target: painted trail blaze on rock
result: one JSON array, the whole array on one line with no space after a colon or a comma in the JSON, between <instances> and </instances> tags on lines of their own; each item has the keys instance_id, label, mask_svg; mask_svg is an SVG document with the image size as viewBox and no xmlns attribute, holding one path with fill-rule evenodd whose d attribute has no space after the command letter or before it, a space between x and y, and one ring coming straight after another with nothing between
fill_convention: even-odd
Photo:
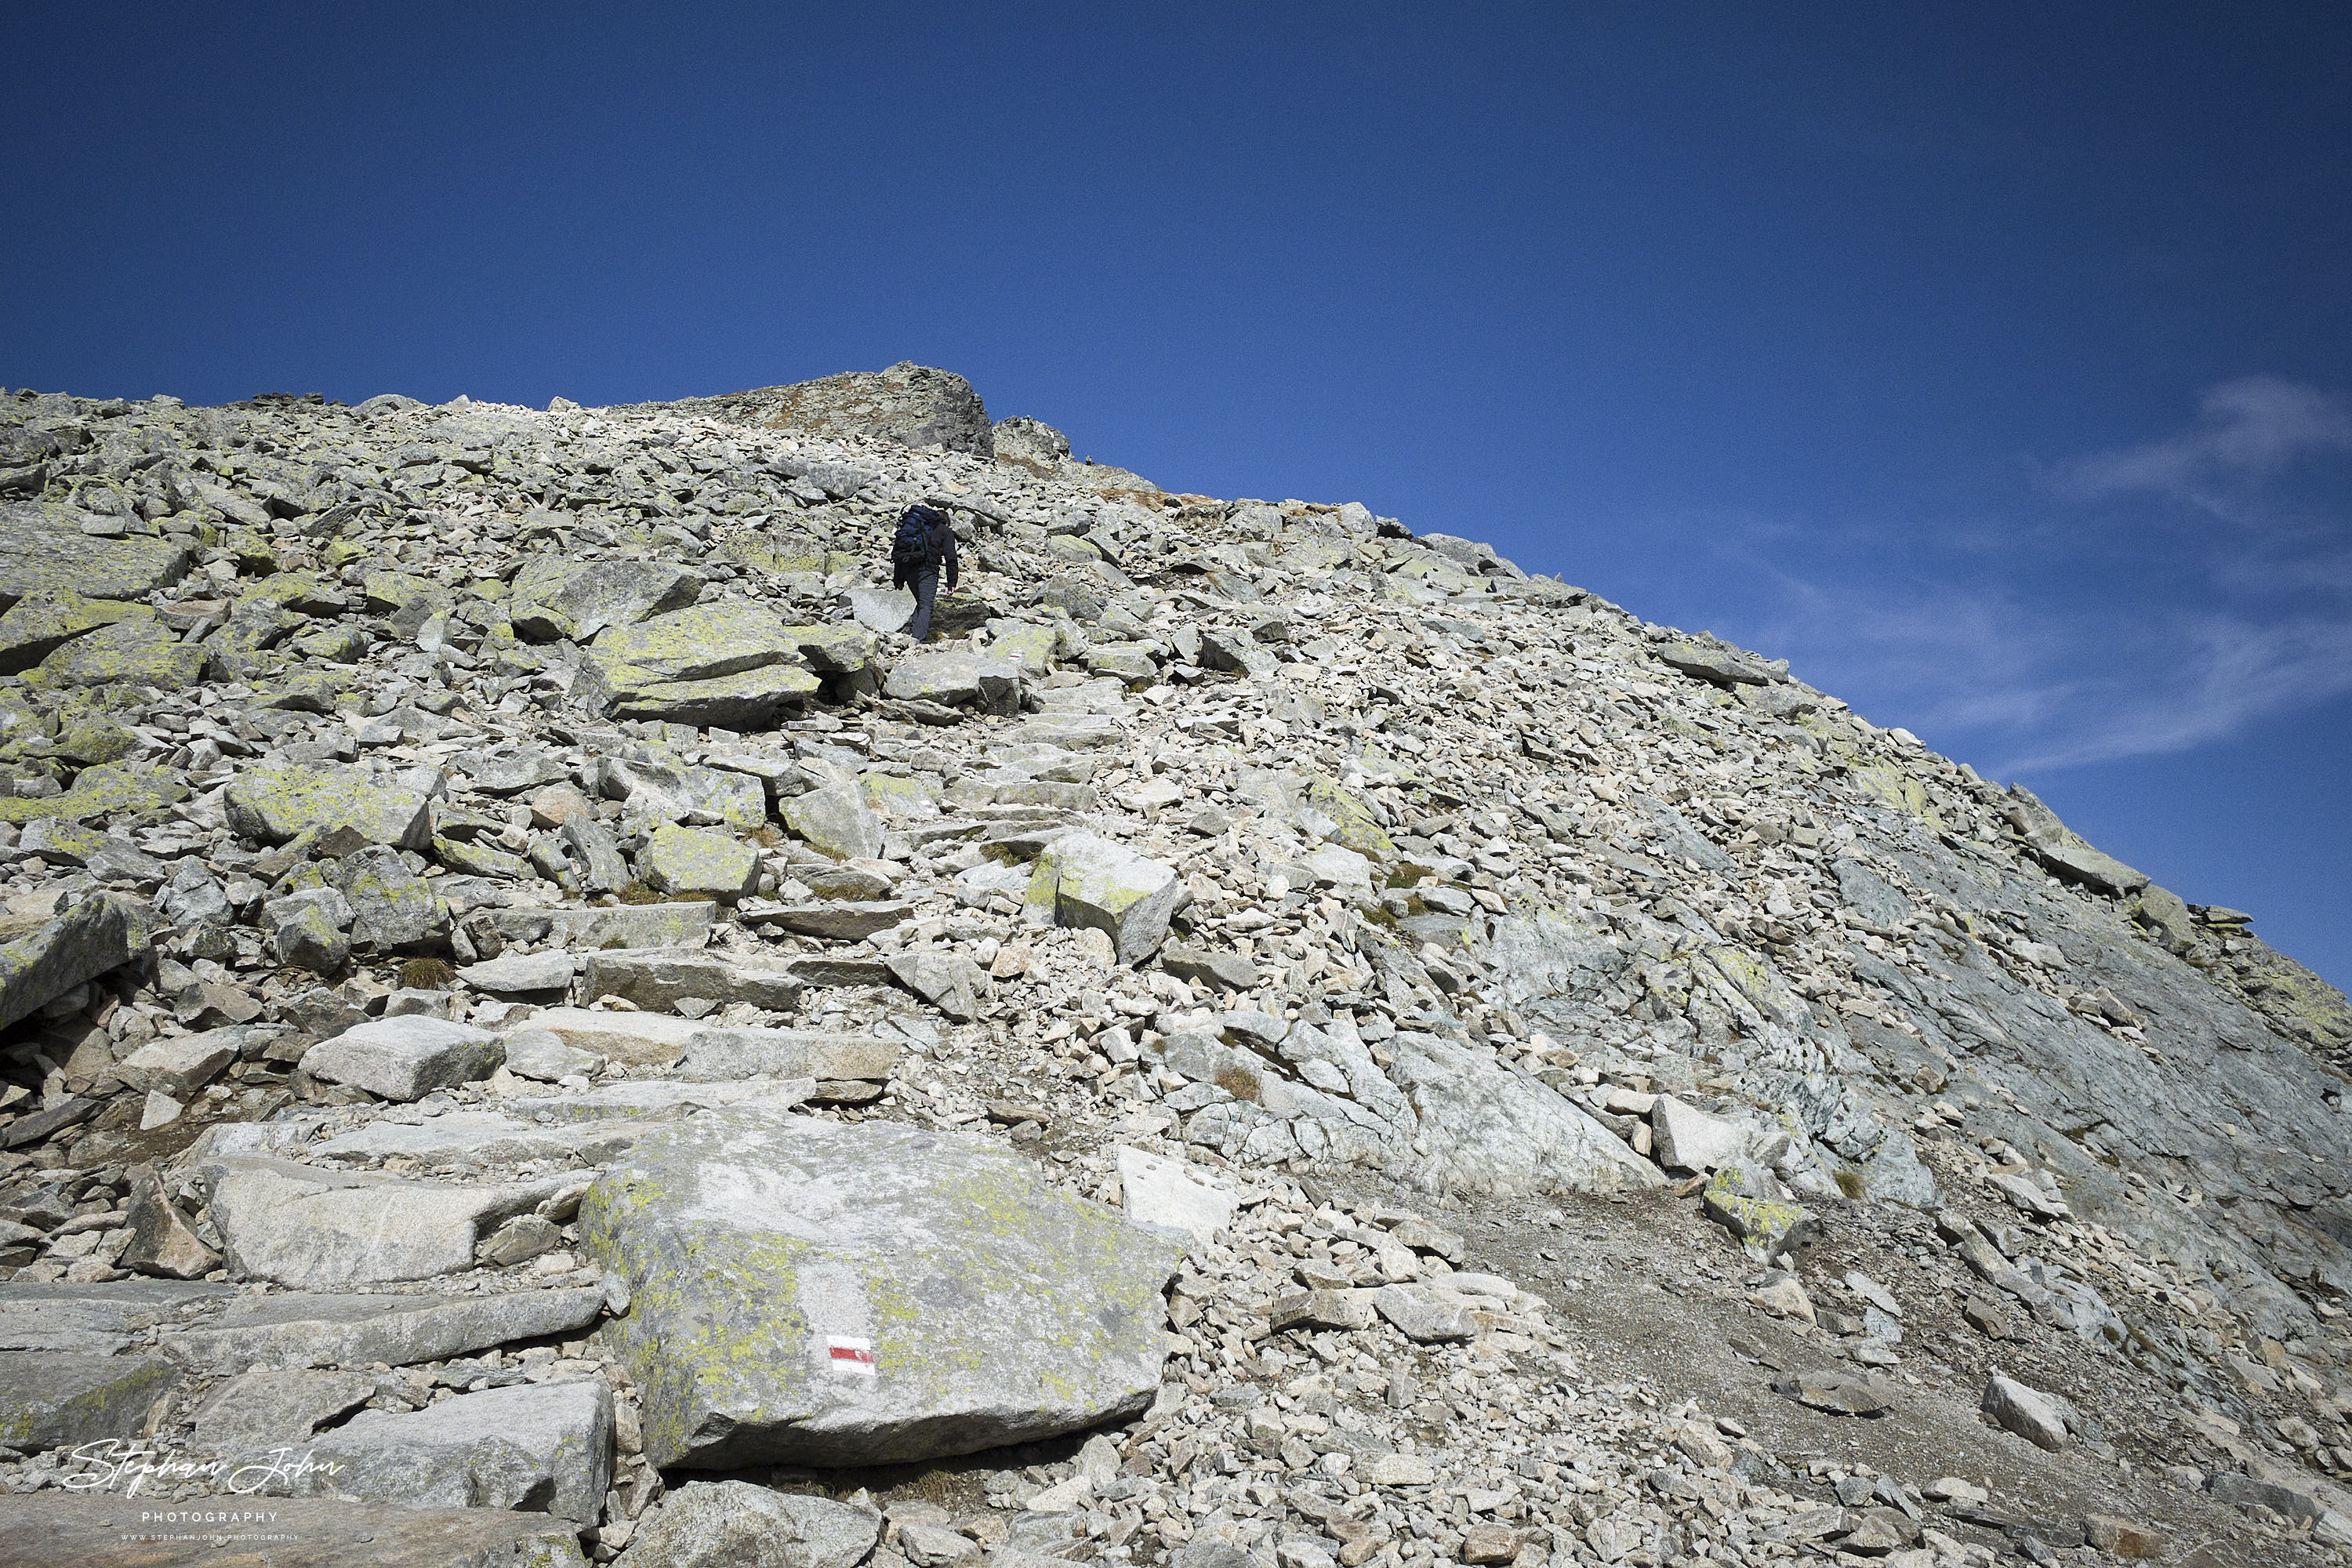
<instances>
[{"instance_id":1,"label":"painted trail blaze on rock","mask_svg":"<svg viewBox=\"0 0 2352 1568\"><path fill-rule=\"evenodd\" d=\"M644 1393L644 1448L655 1464L711 1469L778 1462L891 1464L1049 1436L1141 1412L1156 1395L1164 1352L1164 1287L1181 1257L1178 1247L1040 1180L1022 1159L974 1138L871 1122L845 1127L784 1113L709 1113L644 1142L596 1182L581 1211L584 1247L629 1287L630 1310L610 1331Z\"/></svg>"}]
</instances>

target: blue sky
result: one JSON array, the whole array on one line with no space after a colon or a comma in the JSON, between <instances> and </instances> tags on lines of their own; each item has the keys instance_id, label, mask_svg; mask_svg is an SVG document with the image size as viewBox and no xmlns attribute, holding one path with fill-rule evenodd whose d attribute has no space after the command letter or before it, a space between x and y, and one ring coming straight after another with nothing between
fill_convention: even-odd
<instances>
[{"instance_id":1,"label":"blue sky","mask_svg":"<svg viewBox=\"0 0 2352 1568\"><path fill-rule=\"evenodd\" d=\"M913 359L969 374L998 416L1026 412L1065 427L1079 451L1216 495L1361 500L1417 528L1470 534L1640 612L1792 658L1801 675L1996 777L2023 779L2090 838L2195 901L2228 903L2339 984L2352 978L2352 11L2308 5L775 6L503 8L414 4L362 16L310 5L32 14L12 18L10 242L0 249L0 382L47 389L218 401L270 390L596 402L706 394Z\"/></svg>"}]
</instances>

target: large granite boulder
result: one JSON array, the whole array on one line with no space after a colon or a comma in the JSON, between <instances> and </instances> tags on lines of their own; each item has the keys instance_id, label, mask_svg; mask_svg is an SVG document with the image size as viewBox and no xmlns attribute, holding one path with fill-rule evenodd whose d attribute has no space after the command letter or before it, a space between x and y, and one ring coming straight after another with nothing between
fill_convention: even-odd
<instances>
[{"instance_id":1,"label":"large granite boulder","mask_svg":"<svg viewBox=\"0 0 2352 1568\"><path fill-rule=\"evenodd\" d=\"M156 1400L179 1378L178 1369L158 1357L38 1352L0 1353L0 1444L25 1453L135 1434Z\"/></svg>"},{"instance_id":2,"label":"large granite boulder","mask_svg":"<svg viewBox=\"0 0 2352 1568\"><path fill-rule=\"evenodd\" d=\"M180 580L190 565L190 552L179 543L155 538L104 539L82 533L79 514L68 508L34 501L0 504L0 605L13 605L18 599L36 593L70 592L94 598L133 601Z\"/></svg>"},{"instance_id":3,"label":"large granite boulder","mask_svg":"<svg viewBox=\"0 0 2352 1568\"><path fill-rule=\"evenodd\" d=\"M700 593L700 580L695 574L669 563L627 560L579 563L541 556L526 563L514 578L509 597L509 616L518 636L533 642L587 641L609 626L627 625L693 605Z\"/></svg>"},{"instance_id":4,"label":"large granite boulder","mask_svg":"<svg viewBox=\"0 0 2352 1568\"><path fill-rule=\"evenodd\" d=\"M631 1293L629 1312L607 1331L643 1392L644 1448L655 1464L709 1469L791 1461L838 1465L913 1461L1040 1438L1137 1415L1155 1397L1165 1352L1163 1288L1181 1256L1174 1246L1045 1182L1024 1159L979 1139L871 1121L845 1126L785 1114L713 1110L640 1144L596 1182L581 1210L582 1243Z\"/></svg>"},{"instance_id":5,"label":"large granite boulder","mask_svg":"<svg viewBox=\"0 0 2352 1568\"><path fill-rule=\"evenodd\" d=\"M747 600L728 600L697 605L604 631L585 652L572 694L611 718L657 719L682 723L746 728L772 723L786 704L796 704L820 689L821 681L800 663L800 645L772 613Z\"/></svg>"},{"instance_id":6,"label":"large granite boulder","mask_svg":"<svg viewBox=\"0 0 2352 1568\"><path fill-rule=\"evenodd\" d=\"M16 1022L86 981L126 963L148 948L159 922L146 903L118 893L88 899L53 920L10 931L0 929L0 1027Z\"/></svg>"},{"instance_id":7,"label":"large granite boulder","mask_svg":"<svg viewBox=\"0 0 2352 1568\"><path fill-rule=\"evenodd\" d=\"M162 622L150 618L121 618L64 643L45 658L34 674L40 683L58 687L141 686L173 691L188 689L203 680L211 657L204 647L178 641Z\"/></svg>"},{"instance_id":8,"label":"large granite boulder","mask_svg":"<svg viewBox=\"0 0 2352 1568\"><path fill-rule=\"evenodd\" d=\"M1100 930L1110 935L1118 962L1131 965L1150 956L1164 940L1181 885L1174 868L1093 834L1073 833L1056 839L1041 853L1024 900L1031 919L1040 922Z\"/></svg>"},{"instance_id":9,"label":"large granite boulder","mask_svg":"<svg viewBox=\"0 0 2352 1568\"><path fill-rule=\"evenodd\" d=\"M1019 712L1023 671L1020 666L959 647L911 653L900 658L891 668L883 687L887 695L902 700L925 700L949 706L976 706L988 712L1010 715Z\"/></svg>"},{"instance_id":10,"label":"large granite boulder","mask_svg":"<svg viewBox=\"0 0 2352 1568\"><path fill-rule=\"evenodd\" d=\"M241 773L226 792L225 804L230 826L240 835L279 845L310 831L322 836L346 829L366 842L421 851L432 841L430 803L424 795L379 779L360 769L346 766L290 764L256 768Z\"/></svg>"},{"instance_id":11,"label":"large granite boulder","mask_svg":"<svg viewBox=\"0 0 2352 1568\"><path fill-rule=\"evenodd\" d=\"M636 862L641 879L655 890L676 895L731 900L749 893L758 880L759 866L756 851L749 845L723 834L664 823L655 830Z\"/></svg>"},{"instance_id":12,"label":"large granite boulder","mask_svg":"<svg viewBox=\"0 0 2352 1568\"><path fill-rule=\"evenodd\" d=\"M26 595L0 615L0 673L17 674L38 664L67 643L120 621L154 618L154 611L145 605L91 598L68 590Z\"/></svg>"}]
</instances>

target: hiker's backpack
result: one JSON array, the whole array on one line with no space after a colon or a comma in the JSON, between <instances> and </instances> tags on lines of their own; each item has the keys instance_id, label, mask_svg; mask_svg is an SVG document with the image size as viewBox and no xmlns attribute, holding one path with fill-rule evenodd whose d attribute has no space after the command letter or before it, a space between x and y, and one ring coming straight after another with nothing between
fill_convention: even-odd
<instances>
[{"instance_id":1,"label":"hiker's backpack","mask_svg":"<svg viewBox=\"0 0 2352 1568\"><path fill-rule=\"evenodd\" d=\"M930 527L940 515L931 509L918 507L909 509L898 524L892 545L893 570L904 572L919 570L934 565Z\"/></svg>"}]
</instances>

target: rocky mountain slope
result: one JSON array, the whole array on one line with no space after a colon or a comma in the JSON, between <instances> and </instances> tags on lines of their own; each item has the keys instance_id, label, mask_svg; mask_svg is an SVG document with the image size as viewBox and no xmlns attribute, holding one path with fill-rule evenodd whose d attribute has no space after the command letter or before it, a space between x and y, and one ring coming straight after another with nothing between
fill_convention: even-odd
<instances>
[{"instance_id":1,"label":"rocky mountain slope","mask_svg":"<svg viewBox=\"0 0 2352 1568\"><path fill-rule=\"evenodd\" d=\"M2345 1071L2352 1007L2230 910L2189 904L2074 837L2045 807L1867 721L1772 661L1350 504L1210 499L1081 461L1039 420L993 421L961 376L907 365L758 393L606 410L269 397L221 408L0 394L0 1563L194 1562L227 1535L261 1563L597 1562L940 1568L1031 1559L1204 1568L1712 1563L2332 1562L2352 1547ZM952 509L967 567L933 647L910 647L886 562L890 523L916 498Z\"/></svg>"}]
</instances>

